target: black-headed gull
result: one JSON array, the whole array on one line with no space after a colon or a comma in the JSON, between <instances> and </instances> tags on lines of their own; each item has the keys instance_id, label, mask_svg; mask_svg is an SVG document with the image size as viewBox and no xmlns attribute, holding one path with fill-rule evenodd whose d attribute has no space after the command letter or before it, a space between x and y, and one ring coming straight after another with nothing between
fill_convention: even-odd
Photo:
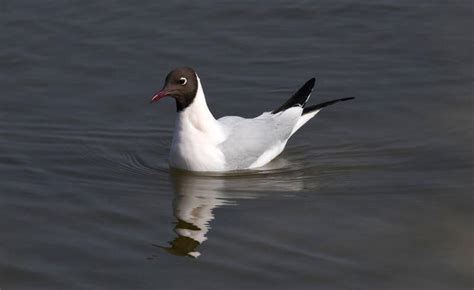
<instances>
[{"instance_id":1,"label":"black-headed gull","mask_svg":"<svg viewBox=\"0 0 474 290\"><path fill-rule=\"evenodd\" d=\"M244 118L236 116L227 116L216 120L208 108L200 80L194 70L188 67L182 67L172 71L167 75L163 89L152 97L151 102L155 102L166 96L173 97L176 101L178 115L176 120L173 139L170 152L170 166L176 168L192 171L211 172L218 172L258 168L268 163L276 157L283 151L288 140L297 130L317 114L322 108L340 101L346 101L354 98L344 98L305 107L315 83L315 78L309 80L288 100L278 108L270 112L265 112L256 118Z\"/></svg>"}]
</instances>

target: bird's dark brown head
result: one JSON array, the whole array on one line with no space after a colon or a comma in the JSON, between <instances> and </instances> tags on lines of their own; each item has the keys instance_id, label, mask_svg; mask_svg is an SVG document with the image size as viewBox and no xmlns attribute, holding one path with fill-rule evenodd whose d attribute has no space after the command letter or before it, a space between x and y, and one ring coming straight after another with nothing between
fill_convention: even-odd
<instances>
[{"instance_id":1,"label":"bird's dark brown head","mask_svg":"<svg viewBox=\"0 0 474 290\"><path fill-rule=\"evenodd\" d=\"M198 80L196 74L192 68L186 67L180 67L182 68L177 68L170 72L167 76L163 88L152 97L151 102L152 103L156 102L161 99L167 96L173 97L176 101L177 111L179 112L183 110L191 104L195 98L198 87Z\"/></svg>"}]
</instances>

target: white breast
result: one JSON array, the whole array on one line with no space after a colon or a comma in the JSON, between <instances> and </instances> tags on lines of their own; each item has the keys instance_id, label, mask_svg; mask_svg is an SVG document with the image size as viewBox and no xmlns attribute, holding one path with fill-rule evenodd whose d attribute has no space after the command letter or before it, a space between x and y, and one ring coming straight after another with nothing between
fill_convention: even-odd
<instances>
[{"instance_id":1,"label":"white breast","mask_svg":"<svg viewBox=\"0 0 474 290\"><path fill-rule=\"evenodd\" d=\"M220 125L215 119L208 108L206 102L199 78L198 78L198 89L194 100L192 104L179 113L176 121L172 145L171 144L170 163L171 167L194 171L221 171L225 170L225 156L217 146L220 143L226 138Z\"/></svg>"}]
</instances>

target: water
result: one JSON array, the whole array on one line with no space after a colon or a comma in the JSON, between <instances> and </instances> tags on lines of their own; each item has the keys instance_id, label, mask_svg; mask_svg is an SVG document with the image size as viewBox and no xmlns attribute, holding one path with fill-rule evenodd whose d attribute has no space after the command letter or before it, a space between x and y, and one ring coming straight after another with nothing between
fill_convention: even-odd
<instances>
[{"instance_id":1,"label":"water","mask_svg":"<svg viewBox=\"0 0 474 290\"><path fill-rule=\"evenodd\" d=\"M81 1L0 1L0 212L0 289L26 289L470 289L473 285L473 202L472 198L473 138L473 7L471 1L286 1L254 3L249 1L199 2L119 1L85 2ZM216 116L235 114L251 117L281 105L305 80L316 75L317 81L312 103L353 95L358 99L328 107L293 137L282 156L262 170L229 175L204 176L169 170L167 160L175 114L173 100L164 100L154 106L147 104L152 94L161 87L167 71L184 64L195 68L200 76L212 110Z\"/></svg>"}]
</instances>

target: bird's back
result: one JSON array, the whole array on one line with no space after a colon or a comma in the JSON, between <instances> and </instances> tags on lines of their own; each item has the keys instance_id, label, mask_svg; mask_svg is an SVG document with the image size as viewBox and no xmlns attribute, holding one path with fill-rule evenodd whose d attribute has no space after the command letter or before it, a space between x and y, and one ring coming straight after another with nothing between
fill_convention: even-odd
<instances>
[{"instance_id":1,"label":"bird's back","mask_svg":"<svg viewBox=\"0 0 474 290\"><path fill-rule=\"evenodd\" d=\"M232 170L258 167L266 163L281 153L285 146L287 141L291 135L293 129L301 116L302 108L298 107L294 107L277 114L268 113L264 113L256 118L250 119L232 116L220 118L218 121L222 126L228 138L218 146L225 156L226 170Z\"/></svg>"}]
</instances>

